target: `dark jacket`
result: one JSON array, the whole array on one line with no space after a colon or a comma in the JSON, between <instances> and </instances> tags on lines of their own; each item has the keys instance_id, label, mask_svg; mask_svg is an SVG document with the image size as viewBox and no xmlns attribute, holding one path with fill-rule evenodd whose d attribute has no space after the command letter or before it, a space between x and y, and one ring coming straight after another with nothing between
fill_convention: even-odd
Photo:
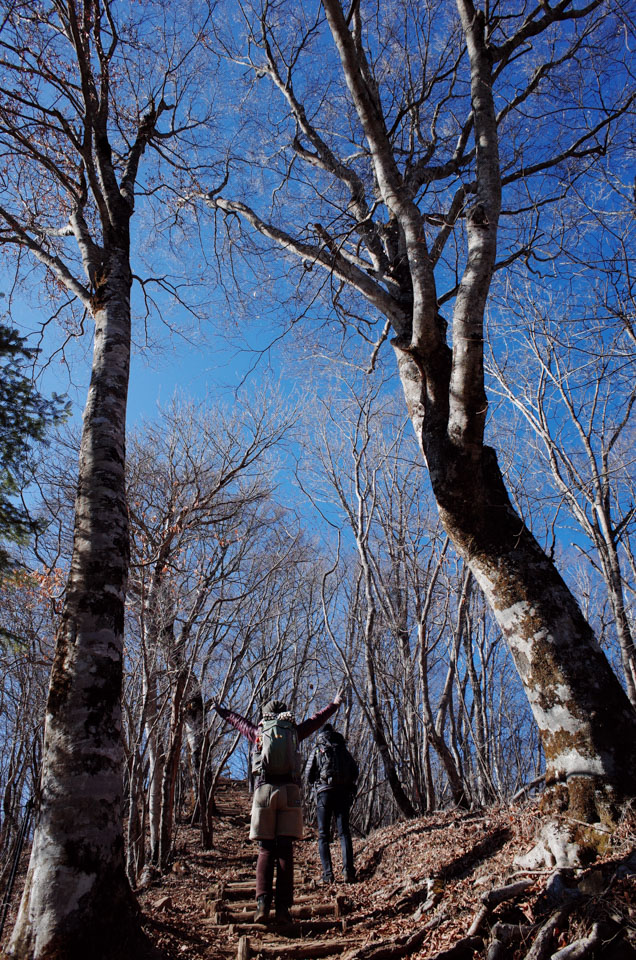
<instances>
[{"instance_id":1,"label":"dark jacket","mask_svg":"<svg viewBox=\"0 0 636 960\"><path fill-rule=\"evenodd\" d=\"M359 775L359 769L357 763L346 747L346 741L342 734L332 729L322 730L317 739L317 744L310 762L307 778L310 784L315 784L317 794L330 789L350 792L355 795L356 787L356 782ZM344 747L348 756L348 782L336 785L326 782L323 777L324 762L322 756L326 746Z\"/></svg>"}]
</instances>

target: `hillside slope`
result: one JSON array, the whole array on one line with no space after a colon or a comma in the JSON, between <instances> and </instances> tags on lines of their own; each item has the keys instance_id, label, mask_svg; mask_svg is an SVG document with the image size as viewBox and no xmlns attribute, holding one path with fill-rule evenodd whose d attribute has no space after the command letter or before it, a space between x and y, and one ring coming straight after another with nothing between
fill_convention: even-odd
<instances>
[{"instance_id":1,"label":"hillside slope","mask_svg":"<svg viewBox=\"0 0 636 960\"><path fill-rule=\"evenodd\" d=\"M448 960L569 960L586 957L608 960L636 960L636 816L626 815L604 858L576 876L570 871L522 871L514 866L514 857L532 847L539 825L534 802L471 814L450 812L399 823L354 841L359 878L358 884L317 885L320 873L314 829L308 827L306 840L296 844L296 887L295 924L288 928L253 923L255 845L248 840L249 800L243 783L227 782L221 788L214 851L201 852L196 829L180 827L175 864L169 875L138 892L146 930L165 957L216 960L233 957L309 960L313 957L342 957L348 960L391 960L395 957ZM332 848L337 872L340 845L335 841Z\"/></svg>"}]
</instances>

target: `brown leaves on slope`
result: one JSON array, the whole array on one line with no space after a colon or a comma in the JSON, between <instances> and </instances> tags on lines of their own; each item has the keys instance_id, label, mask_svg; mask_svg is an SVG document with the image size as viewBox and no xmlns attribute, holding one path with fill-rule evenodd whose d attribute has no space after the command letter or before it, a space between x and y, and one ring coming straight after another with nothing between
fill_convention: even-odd
<instances>
[{"instance_id":1,"label":"brown leaves on slope","mask_svg":"<svg viewBox=\"0 0 636 960\"><path fill-rule=\"evenodd\" d=\"M629 813L609 846L607 856L579 877L558 876L547 870L530 872L516 870L513 858L531 848L540 825L536 804L529 802L522 806L494 808L474 813L446 811L411 821L402 821L354 841L359 883L337 887L349 902L347 929L363 944L349 949L344 936L340 956L362 960L366 957L403 956L427 960L455 947L449 957L485 958L494 937L511 937L501 956L509 960L524 960L543 926L559 906L554 897L565 895L563 917L556 929L547 956L578 939L589 937L596 923L604 940L592 956L620 960L636 957L636 907L634 847L636 817ZM213 960L236 956L236 938L204 924L204 898L209 889L220 881L251 879L254 874L257 847L247 839L249 801L243 784L227 784L220 799L222 815L216 823L214 851L201 852L196 830L182 825L178 838L176 863L173 872L139 893L147 930L166 959ZM299 873L320 876L315 833L310 826L305 841L295 846ZM488 892L515 884L513 896L498 903ZM332 845L335 870L340 866L337 836ZM580 892L570 896L562 891L570 886ZM326 896L323 888L317 887L316 900Z\"/></svg>"}]
</instances>

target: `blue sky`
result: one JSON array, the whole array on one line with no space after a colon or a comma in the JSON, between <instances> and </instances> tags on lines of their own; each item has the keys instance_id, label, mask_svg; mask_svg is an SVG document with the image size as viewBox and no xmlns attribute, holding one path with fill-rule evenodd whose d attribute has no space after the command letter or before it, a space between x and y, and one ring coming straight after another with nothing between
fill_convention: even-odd
<instances>
[{"instance_id":1,"label":"blue sky","mask_svg":"<svg viewBox=\"0 0 636 960\"><path fill-rule=\"evenodd\" d=\"M183 337L163 329L159 320L154 319L151 345L142 344L134 337L131 359L128 407L128 427L132 426L142 419L154 419L159 406L165 405L177 391L193 398L233 397L246 380L279 379L281 359L276 345L259 361L256 353L228 340L223 317L219 317L216 330L212 323L203 324L200 331ZM13 296L11 316L3 312L5 322L18 328L32 346L40 344L42 361L48 361L40 379L40 388L45 396L54 392L68 396L73 406L73 417L80 420L86 399L90 375L92 340L91 322L87 319L84 334L68 341L61 352L65 336L57 325L49 325L42 329L48 318L30 302ZM263 350L276 335L264 323L254 325L254 340ZM0 288L10 289L10 280L6 273ZM133 328L138 332L140 324L138 316L133 318ZM183 329L190 322L184 316ZM7 302L6 293L0 302Z\"/></svg>"}]
</instances>

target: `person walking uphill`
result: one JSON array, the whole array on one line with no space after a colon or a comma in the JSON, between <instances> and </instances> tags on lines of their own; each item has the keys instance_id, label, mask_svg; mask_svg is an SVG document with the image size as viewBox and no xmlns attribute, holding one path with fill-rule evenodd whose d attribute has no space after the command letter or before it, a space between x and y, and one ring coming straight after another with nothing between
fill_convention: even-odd
<instances>
[{"instance_id":1,"label":"person walking uphill","mask_svg":"<svg viewBox=\"0 0 636 960\"><path fill-rule=\"evenodd\" d=\"M350 809L356 794L356 784L359 774L358 764L347 748L344 737L327 722L319 736L308 773L308 782L316 786L316 809L318 824L318 848L322 866L323 882L332 883L334 879L330 848L331 821L335 818L341 845L344 880L349 883L356 882L349 820Z\"/></svg>"},{"instance_id":2,"label":"person walking uphill","mask_svg":"<svg viewBox=\"0 0 636 960\"><path fill-rule=\"evenodd\" d=\"M256 870L256 890L257 910L254 918L255 922L268 921L272 901L274 872L276 868L275 915L278 922L289 922L291 918L289 910L293 902L293 840L303 838L303 824L300 785L300 758L297 744L319 729L336 711L343 700L339 693L329 705L308 719L296 724L285 703L276 699L264 704L260 721L257 726L233 711L214 703L214 708L220 716L254 744L252 771L255 777L255 788L251 815L250 838L260 842Z\"/></svg>"}]
</instances>

